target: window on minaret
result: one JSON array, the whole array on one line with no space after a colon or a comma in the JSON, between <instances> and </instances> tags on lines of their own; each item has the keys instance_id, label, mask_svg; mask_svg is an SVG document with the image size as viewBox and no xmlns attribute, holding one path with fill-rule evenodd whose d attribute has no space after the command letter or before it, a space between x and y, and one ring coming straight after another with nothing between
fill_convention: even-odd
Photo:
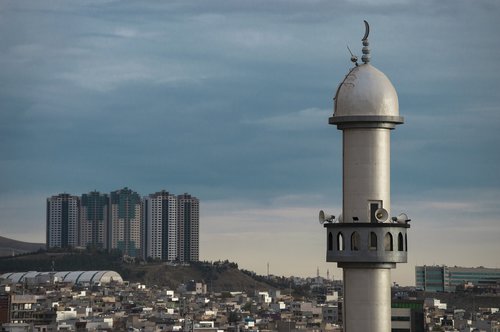
<instances>
[{"instance_id":1,"label":"window on minaret","mask_svg":"<svg viewBox=\"0 0 500 332\"><path fill-rule=\"evenodd\" d=\"M337 235L337 249L338 251L342 251L345 250L344 238L342 233L340 231Z\"/></svg>"},{"instance_id":2,"label":"window on minaret","mask_svg":"<svg viewBox=\"0 0 500 332\"><path fill-rule=\"evenodd\" d=\"M385 235L384 240L384 245L385 251L393 251L393 238L391 233L387 232Z\"/></svg>"},{"instance_id":3,"label":"window on minaret","mask_svg":"<svg viewBox=\"0 0 500 332\"><path fill-rule=\"evenodd\" d=\"M359 233L355 232L353 232L351 236L351 250L354 251L358 251L360 246L360 238Z\"/></svg>"},{"instance_id":4,"label":"window on minaret","mask_svg":"<svg viewBox=\"0 0 500 332\"><path fill-rule=\"evenodd\" d=\"M333 250L333 236L331 232L329 232L328 235L328 250L331 251Z\"/></svg>"},{"instance_id":5,"label":"window on minaret","mask_svg":"<svg viewBox=\"0 0 500 332\"><path fill-rule=\"evenodd\" d=\"M376 223L378 222L375 215L376 210L379 209L381 204L378 202L371 202L370 205L370 222L372 223Z\"/></svg>"},{"instance_id":6,"label":"window on minaret","mask_svg":"<svg viewBox=\"0 0 500 332\"><path fill-rule=\"evenodd\" d=\"M403 245L404 247L403 240L403 236L401 232L398 235L398 251L402 251L404 250Z\"/></svg>"},{"instance_id":7,"label":"window on minaret","mask_svg":"<svg viewBox=\"0 0 500 332\"><path fill-rule=\"evenodd\" d=\"M369 241L369 250L377 250L377 237L375 233L374 232L370 232Z\"/></svg>"}]
</instances>

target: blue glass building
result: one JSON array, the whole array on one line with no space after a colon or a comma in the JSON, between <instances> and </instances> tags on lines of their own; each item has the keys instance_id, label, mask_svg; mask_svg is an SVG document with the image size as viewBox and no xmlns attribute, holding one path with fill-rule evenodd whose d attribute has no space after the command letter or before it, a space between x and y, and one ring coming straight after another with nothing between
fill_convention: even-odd
<instances>
[{"instance_id":1,"label":"blue glass building","mask_svg":"<svg viewBox=\"0 0 500 332\"><path fill-rule=\"evenodd\" d=\"M432 266L427 266L416 266L415 269L416 287L426 291L440 291L451 292L455 291L457 286L463 285L467 283L480 287L493 287L500 284L500 269L496 268L492 268L478 267L474 268L462 267Z\"/></svg>"}]
</instances>

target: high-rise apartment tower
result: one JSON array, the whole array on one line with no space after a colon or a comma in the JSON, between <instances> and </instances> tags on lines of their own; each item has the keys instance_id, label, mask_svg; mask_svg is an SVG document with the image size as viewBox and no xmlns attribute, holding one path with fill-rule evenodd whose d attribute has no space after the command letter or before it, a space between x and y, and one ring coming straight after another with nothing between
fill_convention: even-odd
<instances>
[{"instance_id":1,"label":"high-rise apartment tower","mask_svg":"<svg viewBox=\"0 0 500 332\"><path fill-rule=\"evenodd\" d=\"M199 261L199 201L197 198L185 193L185 194L177 196L178 204L178 257L180 261Z\"/></svg>"},{"instance_id":2,"label":"high-rise apartment tower","mask_svg":"<svg viewBox=\"0 0 500 332\"><path fill-rule=\"evenodd\" d=\"M65 248L78 246L79 241L78 237L79 217L79 197L64 193L47 198L46 221L46 244L48 249L53 248Z\"/></svg>"},{"instance_id":3,"label":"high-rise apartment tower","mask_svg":"<svg viewBox=\"0 0 500 332\"><path fill-rule=\"evenodd\" d=\"M177 197L165 191L161 191L150 195L144 198L143 202L144 218L144 239L145 257L155 259L166 261L176 261L178 256L177 239L177 231L178 227L177 222Z\"/></svg>"},{"instance_id":4,"label":"high-rise apartment tower","mask_svg":"<svg viewBox=\"0 0 500 332\"><path fill-rule=\"evenodd\" d=\"M107 249L108 245L108 229L109 197L107 194L102 194L96 191L94 191L87 194L82 194L80 202L80 246L87 247L91 247L99 249Z\"/></svg>"},{"instance_id":5,"label":"high-rise apartment tower","mask_svg":"<svg viewBox=\"0 0 500 332\"><path fill-rule=\"evenodd\" d=\"M142 234L143 230L142 217L142 207L140 195L125 186L125 188L111 192L110 197L110 235L110 249L119 249L123 255L134 257L143 257L142 246Z\"/></svg>"}]
</instances>

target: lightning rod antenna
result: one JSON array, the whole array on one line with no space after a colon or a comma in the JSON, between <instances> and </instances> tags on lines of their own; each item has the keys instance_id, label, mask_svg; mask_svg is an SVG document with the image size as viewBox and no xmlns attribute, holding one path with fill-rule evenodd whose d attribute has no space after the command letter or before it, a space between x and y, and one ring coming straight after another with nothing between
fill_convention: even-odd
<instances>
[{"instance_id":1,"label":"lightning rod antenna","mask_svg":"<svg viewBox=\"0 0 500 332\"><path fill-rule=\"evenodd\" d=\"M358 61L358 57L352 53L352 52L348 45L347 44L347 48L349 52L351 55L351 62L355 63L356 66L358 66L357 59Z\"/></svg>"}]
</instances>

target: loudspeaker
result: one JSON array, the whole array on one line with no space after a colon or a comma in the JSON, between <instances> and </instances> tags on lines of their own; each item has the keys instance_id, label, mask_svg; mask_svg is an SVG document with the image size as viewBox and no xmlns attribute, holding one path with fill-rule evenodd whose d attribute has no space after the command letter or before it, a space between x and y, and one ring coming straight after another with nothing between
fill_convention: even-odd
<instances>
[{"instance_id":1,"label":"loudspeaker","mask_svg":"<svg viewBox=\"0 0 500 332\"><path fill-rule=\"evenodd\" d=\"M330 222L334 220L336 216L332 215L325 214L323 210L320 210L319 215L319 223L322 224L326 222Z\"/></svg>"},{"instance_id":2,"label":"loudspeaker","mask_svg":"<svg viewBox=\"0 0 500 332\"><path fill-rule=\"evenodd\" d=\"M389 217L388 212L387 210L383 208L380 208L375 211L375 219L379 222L383 222L387 221L388 217Z\"/></svg>"},{"instance_id":3,"label":"loudspeaker","mask_svg":"<svg viewBox=\"0 0 500 332\"><path fill-rule=\"evenodd\" d=\"M392 217L392 219L394 222L401 223L406 223L412 220L408 218L407 214L403 213L401 213L396 217Z\"/></svg>"}]
</instances>

